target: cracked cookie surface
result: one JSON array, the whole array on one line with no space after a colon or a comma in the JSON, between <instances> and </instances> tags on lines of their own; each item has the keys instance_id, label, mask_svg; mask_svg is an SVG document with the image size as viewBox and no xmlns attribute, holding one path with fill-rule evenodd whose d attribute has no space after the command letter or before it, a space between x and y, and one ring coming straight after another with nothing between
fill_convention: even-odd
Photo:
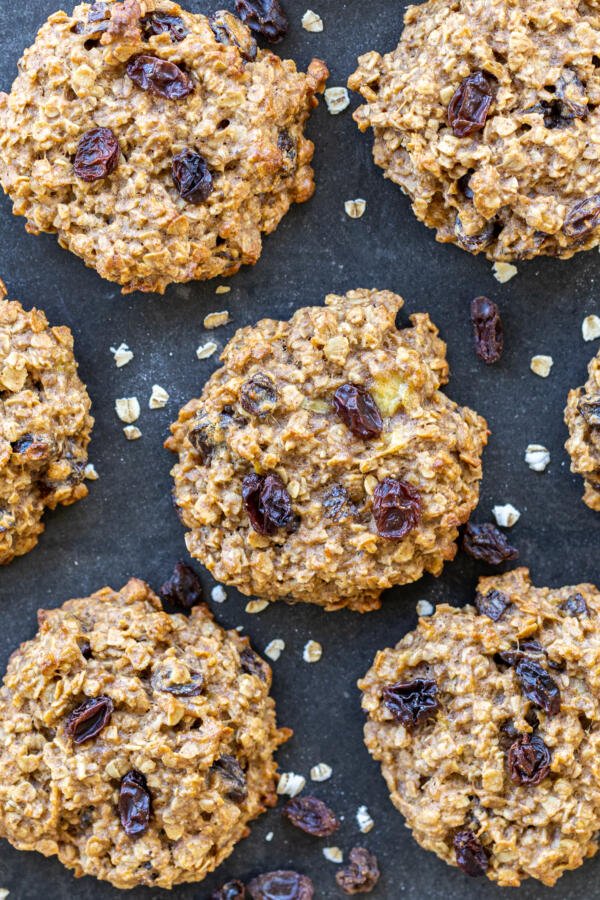
<instances>
[{"instance_id":1,"label":"cracked cookie surface","mask_svg":"<svg viewBox=\"0 0 600 900\"><path fill-rule=\"evenodd\" d=\"M565 421L569 429L570 437L565 446L571 457L571 471L584 477L585 487L583 500L593 510L600 511L600 353L590 361L588 369L588 380L584 386L570 392L565 413Z\"/></svg>"},{"instance_id":2,"label":"cracked cookie surface","mask_svg":"<svg viewBox=\"0 0 600 900\"><path fill-rule=\"evenodd\" d=\"M300 308L289 321L266 320L237 332L222 354L223 365L209 380L200 399L194 399L181 410L166 446L180 455L173 470L176 506L187 529L187 548L220 580L251 596L316 603L331 611L345 606L362 612L378 608L383 589L417 580L425 571L439 576L445 561L455 557L457 531L477 504L482 452L487 439L487 425L473 410L459 407L439 390L449 377L445 346L426 313L413 315L405 328L395 329L395 317L404 300L389 291L355 290L344 296L329 295L324 307Z\"/></svg>"},{"instance_id":3,"label":"cracked cookie surface","mask_svg":"<svg viewBox=\"0 0 600 900\"><path fill-rule=\"evenodd\" d=\"M404 637L395 648L379 652L371 669L360 683L363 709L368 715L364 738L370 754L381 763L393 804L401 811L419 844L455 866L465 846L464 834L472 835L487 877L504 886L517 886L529 876L551 886L562 874L597 853L597 834L600 827L600 593L592 584L553 589L532 587L527 569L520 568L506 574L480 579L476 608L490 610L496 620L470 606L460 609L441 604L432 617L420 619L417 629ZM406 686L417 679L428 683L429 709L411 721L398 699L408 700ZM421 688L421 709L425 695Z\"/></svg>"},{"instance_id":4,"label":"cracked cookie surface","mask_svg":"<svg viewBox=\"0 0 600 900\"><path fill-rule=\"evenodd\" d=\"M502 262L545 254L565 258L600 243L600 18L597 4L563 0L433 0L408 8L399 47L384 56L374 51L359 57L359 66L348 82L367 101L353 115L361 130L374 129L374 161L409 195L416 218L437 231L437 239Z\"/></svg>"},{"instance_id":5,"label":"cracked cookie surface","mask_svg":"<svg viewBox=\"0 0 600 900\"><path fill-rule=\"evenodd\" d=\"M275 750L292 732L276 727L274 702L270 697L271 670L236 631L225 632L213 619L206 605L195 606L190 616L166 614L148 586L134 578L118 592L107 587L87 598L68 601L59 609L39 612L40 632L12 655L0 694L0 834L18 848L56 856L78 876L89 874L123 888L145 885L157 888L201 879L231 853L235 844L248 834L248 823L275 802ZM141 785L150 799L150 820L138 817L139 834L131 838L120 820L125 786ZM74 712L89 698L102 698L109 717L88 725L93 736L78 743L82 729L73 727Z\"/></svg>"},{"instance_id":6,"label":"cracked cookie surface","mask_svg":"<svg viewBox=\"0 0 600 900\"><path fill-rule=\"evenodd\" d=\"M50 327L43 311L35 309L26 312L18 301L7 300L4 286L0 281L0 564L10 563L15 556L24 555L35 546L44 527L41 520L45 509L54 509L58 504L68 505L87 496L88 491L83 481L93 420L89 413L91 405L85 386L79 378L73 351L73 339L70 329L64 326Z\"/></svg>"},{"instance_id":7,"label":"cracked cookie surface","mask_svg":"<svg viewBox=\"0 0 600 900\"><path fill-rule=\"evenodd\" d=\"M105 277L122 285L125 293L134 290L163 292L169 283L232 275L244 264L255 264L261 253L263 233L272 233L292 203L305 201L313 194L312 143L302 135L305 123L328 74L324 63L314 59L305 75L294 64L258 47L248 28L226 11L211 17L188 12L167 0L127 0L123 3L109 0L53 14L24 55L11 94L0 94L0 179L17 215L25 215L29 232L56 231L60 242ZM83 149L97 151L104 159L99 171L80 158L81 139L91 131L97 132ZM167 17L177 20L168 28L161 24Z\"/></svg>"}]
</instances>

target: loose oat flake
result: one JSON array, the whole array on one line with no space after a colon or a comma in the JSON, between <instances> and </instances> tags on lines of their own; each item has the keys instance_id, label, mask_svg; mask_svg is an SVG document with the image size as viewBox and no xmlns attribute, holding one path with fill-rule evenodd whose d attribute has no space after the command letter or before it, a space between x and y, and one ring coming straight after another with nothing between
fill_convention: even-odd
<instances>
[{"instance_id":1,"label":"loose oat flake","mask_svg":"<svg viewBox=\"0 0 600 900\"><path fill-rule=\"evenodd\" d=\"M343 861L343 854L341 849L336 846L331 847L327 847L323 848L323 854L326 859L331 862L337 864L341 864Z\"/></svg>"},{"instance_id":2,"label":"loose oat flake","mask_svg":"<svg viewBox=\"0 0 600 900\"><path fill-rule=\"evenodd\" d=\"M308 663L314 663L319 661L322 656L322 647L320 643L310 639L304 647L303 656L304 661Z\"/></svg>"},{"instance_id":3,"label":"loose oat flake","mask_svg":"<svg viewBox=\"0 0 600 900\"><path fill-rule=\"evenodd\" d=\"M325 90L324 95L325 100L329 114L336 115L343 111L349 106L350 102L348 91L346 87L330 87Z\"/></svg>"},{"instance_id":4,"label":"loose oat flake","mask_svg":"<svg viewBox=\"0 0 600 900\"><path fill-rule=\"evenodd\" d=\"M303 28L310 32L323 32L323 22L320 16L308 8L301 20Z\"/></svg>"},{"instance_id":5,"label":"loose oat flake","mask_svg":"<svg viewBox=\"0 0 600 900\"><path fill-rule=\"evenodd\" d=\"M429 601L425 600L419 600L416 605L416 610L418 615L422 617L425 616L429 616L433 615L434 611L434 607Z\"/></svg>"},{"instance_id":6,"label":"loose oat flake","mask_svg":"<svg viewBox=\"0 0 600 900\"><path fill-rule=\"evenodd\" d=\"M269 602L265 600L255 600L248 602L245 608L246 613L251 614L257 614L265 610L269 606Z\"/></svg>"},{"instance_id":7,"label":"loose oat flake","mask_svg":"<svg viewBox=\"0 0 600 900\"><path fill-rule=\"evenodd\" d=\"M547 378L549 375L554 362L552 357L547 355L534 355L530 362L530 368L535 374L543 378Z\"/></svg>"},{"instance_id":8,"label":"loose oat flake","mask_svg":"<svg viewBox=\"0 0 600 900\"><path fill-rule=\"evenodd\" d=\"M521 513L511 504L494 506L492 511L498 525L502 527L512 527L519 520Z\"/></svg>"},{"instance_id":9,"label":"loose oat flake","mask_svg":"<svg viewBox=\"0 0 600 900\"><path fill-rule=\"evenodd\" d=\"M348 216L353 219L361 218L364 214L366 209L366 200L360 198L346 201L344 205L345 211Z\"/></svg>"},{"instance_id":10,"label":"loose oat flake","mask_svg":"<svg viewBox=\"0 0 600 900\"><path fill-rule=\"evenodd\" d=\"M130 441L139 439L142 435L141 430L137 427L133 425L128 425L123 428L124 436Z\"/></svg>"},{"instance_id":11,"label":"loose oat flake","mask_svg":"<svg viewBox=\"0 0 600 900\"><path fill-rule=\"evenodd\" d=\"M219 603L223 603L227 599L227 595L225 590L222 585L216 585L211 592L211 597L214 602Z\"/></svg>"},{"instance_id":12,"label":"loose oat flake","mask_svg":"<svg viewBox=\"0 0 600 900\"><path fill-rule=\"evenodd\" d=\"M112 352L116 366L119 368L127 364L133 359L134 355L126 343L122 343L116 348L110 346L110 351Z\"/></svg>"},{"instance_id":13,"label":"loose oat flake","mask_svg":"<svg viewBox=\"0 0 600 900\"><path fill-rule=\"evenodd\" d=\"M196 351L196 355L199 360L205 359L213 355L216 350L218 345L212 341L211 341L199 346Z\"/></svg>"},{"instance_id":14,"label":"loose oat flake","mask_svg":"<svg viewBox=\"0 0 600 900\"><path fill-rule=\"evenodd\" d=\"M99 476L93 464L86 464L84 471L84 477L88 480L98 480Z\"/></svg>"},{"instance_id":15,"label":"loose oat flake","mask_svg":"<svg viewBox=\"0 0 600 900\"><path fill-rule=\"evenodd\" d=\"M272 660L276 661L280 658L281 654L285 648L285 642L281 639L274 639L269 643L265 649L265 655Z\"/></svg>"},{"instance_id":16,"label":"loose oat flake","mask_svg":"<svg viewBox=\"0 0 600 900\"><path fill-rule=\"evenodd\" d=\"M356 815L357 824L361 833L365 834L371 831L374 826L374 821L370 815L366 806L363 805L358 808Z\"/></svg>"},{"instance_id":17,"label":"loose oat flake","mask_svg":"<svg viewBox=\"0 0 600 900\"><path fill-rule=\"evenodd\" d=\"M120 398L115 401L115 410L120 420L129 424L135 422L139 417L141 411L138 399L135 397L124 398Z\"/></svg>"},{"instance_id":18,"label":"loose oat flake","mask_svg":"<svg viewBox=\"0 0 600 900\"><path fill-rule=\"evenodd\" d=\"M293 797L297 796L304 788L306 784L306 779L302 776L292 772L287 772L280 775L277 787L277 794Z\"/></svg>"},{"instance_id":19,"label":"loose oat flake","mask_svg":"<svg viewBox=\"0 0 600 900\"><path fill-rule=\"evenodd\" d=\"M501 283L506 283L518 274L517 267L509 263L501 262L495 262L493 266L493 274L497 281Z\"/></svg>"},{"instance_id":20,"label":"loose oat flake","mask_svg":"<svg viewBox=\"0 0 600 900\"><path fill-rule=\"evenodd\" d=\"M310 776L311 780L317 782L323 782L332 777L332 767L325 763L319 763L310 769Z\"/></svg>"},{"instance_id":21,"label":"loose oat flake","mask_svg":"<svg viewBox=\"0 0 600 900\"><path fill-rule=\"evenodd\" d=\"M231 291L231 286L221 285L216 288L215 293L218 295L220 295L228 293Z\"/></svg>"},{"instance_id":22,"label":"loose oat flake","mask_svg":"<svg viewBox=\"0 0 600 900\"><path fill-rule=\"evenodd\" d=\"M221 311L219 312L211 313L204 318L203 324L205 329L211 330L226 324L230 321L230 315L228 311Z\"/></svg>"},{"instance_id":23,"label":"loose oat flake","mask_svg":"<svg viewBox=\"0 0 600 900\"><path fill-rule=\"evenodd\" d=\"M152 409L157 409L165 407L169 399L169 395L167 391L159 385L154 384L152 388L152 393L149 402L149 407Z\"/></svg>"},{"instance_id":24,"label":"loose oat flake","mask_svg":"<svg viewBox=\"0 0 600 900\"><path fill-rule=\"evenodd\" d=\"M6 899L9 895L9 890L4 888L0 888L0 900L6 900Z\"/></svg>"},{"instance_id":25,"label":"loose oat flake","mask_svg":"<svg viewBox=\"0 0 600 900\"><path fill-rule=\"evenodd\" d=\"M582 334L585 341L591 341L600 337L600 318L596 315L590 315L585 317L582 323Z\"/></svg>"},{"instance_id":26,"label":"loose oat flake","mask_svg":"<svg viewBox=\"0 0 600 900\"><path fill-rule=\"evenodd\" d=\"M551 457L548 449L541 445L535 444L531 444L527 446L525 454L525 461L532 470L539 472L544 472L550 462Z\"/></svg>"}]
</instances>

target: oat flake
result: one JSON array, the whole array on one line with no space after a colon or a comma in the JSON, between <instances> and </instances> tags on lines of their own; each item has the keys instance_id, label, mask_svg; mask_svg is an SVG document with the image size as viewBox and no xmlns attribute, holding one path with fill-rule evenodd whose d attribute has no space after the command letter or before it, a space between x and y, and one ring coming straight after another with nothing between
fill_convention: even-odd
<instances>
[{"instance_id":1,"label":"oat flake","mask_svg":"<svg viewBox=\"0 0 600 900\"><path fill-rule=\"evenodd\" d=\"M518 274L517 267L509 263L501 262L495 262L493 266L493 274L497 281L501 283L506 283Z\"/></svg>"},{"instance_id":2,"label":"oat flake","mask_svg":"<svg viewBox=\"0 0 600 900\"><path fill-rule=\"evenodd\" d=\"M529 467L531 469L537 472L543 472L549 464L551 459L548 449L542 445L535 444L531 444L527 446L525 454L525 460Z\"/></svg>"},{"instance_id":3,"label":"oat flake","mask_svg":"<svg viewBox=\"0 0 600 900\"><path fill-rule=\"evenodd\" d=\"M211 592L211 597L214 602L219 603L223 603L227 599L227 595L225 590L222 585L216 585Z\"/></svg>"},{"instance_id":4,"label":"oat flake","mask_svg":"<svg viewBox=\"0 0 600 900\"><path fill-rule=\"evenodd\" d=\"M159 385L154 384L152 388L152 393L149 402L149 407L152 409L157 409L165 407L169 399L169 395L167 391Z\"/></svg>"},{"instance_id":5,"label":"oat flake","mask_svg":"<svg viewBox=\"0 0 600 900\"><path fill-rule=\"evenodd\" d=\"M308 663L314 663L319 661L322 656L322 645L318 642L311 640L307 642L304 648L303 655L303 660Z\"/></svg>"},{"instance_id":6,"label":"oat flake","mask_svg":"<svg viewBox=\"0 0 600 900\"><path fill-rule=\"evenodd\" d=\"M115 411L120 420L129 424L135 422L139 417L141 411L138 399L135 397L124 398L120 398L115 401Z\"/></svg>"},{"instance_id":7,"label":"oat flake","mask_svg":"<svg viewBox=\"0 0 600 900\"><path fill-rule=\"evenodd\" d=\"M534 355L530 362L530 368L535 374L543 378L547 378L549 375L554 362L552 357L547 355Z\"/></svg>"},{"instance_id":8,"label":"oat flake","mask_svg":"<svg viewBox=\"0 0 600 900\"><path fill-rule=\"evenodd\" d=\"M126 343L122 343L116 348L110 346L110 350L113 355L116 366L119 368L127 364L133 359L134 355Z\"/></svg>"},{"instance_id":9,"label":"oat flake","mask_svg":"<svg viewBox=\"0 0 600 900\"><path fill-rule=\"evenodd\" d=\"M196 353L197 358L201 360L209 357L214 354L217 349L217 345L214 341L210 341L205 344L201 345L197 348Z\"/></svg>"},{"instance_id":10,"label":"oat flake","mask_svg":"<svg viewBox=\"0 0 600 900\"><path fill-rule=\"evenodd\" d=\"M128 425L123 428L124 434L128 441L135 440L139 439L142 435L141 430L137 427L133 425Z\"/></svg>"},{"instance_id":11,"label":"oat flake","mask_svg":"<svg viewBox=\"0 0 600 900\"><path fill-rule=\"evenodd\" d=\"M585 341L591 341L600 337L600 318L596 315L590 315L585 317L582 323L582 334Z\"/></svg>"},{"instance_id":12,"label":"oat flake","mask_svg":"<svg viewBox=\"0 0 600 900\"><path fill-rule=\"evenodd\" d=\"M336 846L331 847L327 847L323 848L323 854L325 858L329 861L333 863L340 864L343 862L343 854L341 849Z\"/></svg>"},{"instance_id":13,"label":"oat flake","mask_svg":"<svg viewBox=\"0 0 600 900\"><path fill-rule=\"evenodd\" d=\"M366 806L363 805L358 808L356 815L356 820L361 833L365 834L371 831L374 826L374 821L370 815Z\"/></svg>"},{"instance_id":14,"label":"oat flake","mask_svg":"<svg viewBox=\"0 0 600 900\"><path fill-rule=\"evenodd\" d=\"M211 313L204 318L203 324L205 329L211 330L224 325L230 321L230 315L228 311L221 311L219 312Z\"/></svg>"},{"instance_id":15,"label":"oat flake","mask_svg":"<svg viewBox=\"0 0 600 900\"><path fill-rule=\"evenodd\" d=\"M346 201L344 205L345 211L348 216L353 219L361 218L364 214L366 209L366 200L360 198Z\"/></svg>"},{"instance_id":16,"label":"oat flake","mask_svg":"<svg viewBox=\"0 0 600 900\"><path fill-rule=\"evenodd\" d=\"M277 787L277 794L293 797L297 796L304 788L306 784L306 779L302 776L292 772L287 772L280 775Z\"/></svg>"},{"instance_id":17,"label":"oat flake","mask_svg":"<svg viewBox=\"0 0 600 900\"><path fill-rule=\"evenodd\" d=\"M281 654L285 648L285 642L281 639L274 639L266 647L264 652L267 657L274 661L276 661L280 658Z\"/></svg>"},{"instance_id":18,"label":"oat flake","mask_svg":"<svg viewBox=\"0 0 600 900\"><path fill-rule=\"evenodd\" d=\"M230 292L232 287L224 285L221 285L216 288L215 293L218 295L226 294Z\"/></svg>"},{"instance_id":19,"label":"oat flake","mask_svg":"<svg viewBox=\"0 0 600 900\"><path fill-rule=\"evenodd\" d=\"M512 527L519 520L521 513L511 504L494 506L492 511L498 525L502 527Z\"/></svg>"},{"instance_id":20,"label":"oat flake","mask_svg":"<svg viewBox=\"0 0 600 900\"><path fill-rule=\"evenodd\" d=\"M84 471L84 477L88 480L98 480L99 476L93 464L86 464Z\"/></svg>"},{"instance_id":21,"label":"oat flake","mask_svg":"<svg viewBox=\"0 0 600 900\"><path fill-rule=\"evenodd\" d=\"M433 615L434 611L434 607L429 601L425 600L419 600L416 605L416 610L418 615L422 617L425 616L429 616Z\"/></svg>"},{"instance_id":22,"label":"oat flake","mask_svg":"<svg viewBox=\"0 0 600 900\"><path fill-rule=\"evenodd\" d=\"M323 782L332 777L332 767L325 763L319 763L310 769L310 776L311 780L317 782Z\"/></svg>"},{"instance_id":23,"label":"oat flake","mask_svg":"<svg viewBox=\"0 0 600 900\"><path fill-rule=\"evenodd\" d=\"M269 606L269 602L265 600L254 600L247 603L245 609L246 613L251 614L257 614L265 610Z\"/></svg>"},{"instance_id":24,"label":"oat flake","mask_svg":"<svg viewBox=\"0 0 600 900\"><path fill-rule=\"evenodd\" d=\"M310 32L322 32L324 27L322 19L318 14L308 8L301 20L304 29Z\"/></svg>"},{"instance_id":25,"label":"oat flake","mask_svg":"<svg viewBox=\"0 0 600 900\"><path fill-rule=\"evenodd\" d=\"M330 87L325 90L324 96L328 111L331 115L337 115L346 109L350 105L350 100L347 88L343 87Z\"/></svg>"}]
</instances>

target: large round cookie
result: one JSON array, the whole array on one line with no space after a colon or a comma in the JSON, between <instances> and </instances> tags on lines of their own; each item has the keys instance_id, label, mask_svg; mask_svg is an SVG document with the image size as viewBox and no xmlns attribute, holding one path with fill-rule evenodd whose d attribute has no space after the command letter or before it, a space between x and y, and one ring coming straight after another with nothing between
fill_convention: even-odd
<instances>
[{"instance_id":1,"label":"large round cookie","mask_svg":"<svg viewBox=\"0 0 600 900\"><path fill-rule=\"evenodd\" d=\"M405 636L395 648L378 653L373 666L361 683L363 708L368 715L364 738L371 754L380 762L392 798L420 845L471 875L484 875L504 886L517 886L529 876L551 886L567 869L572 869L597 852L600 823L600 593L592 584L556 589L532 587L527 569L517 569L508 574L481 579L475 605L459 609L442 604L431 618L421 618L415 631Z\"/></svg>"},{"instance_id":2,"label":"large round cookie","mask_svg":"<svg viewBox=\"0 0 600 900\"><path fill-rule=\"evenodd\" d=\"M397 49L383 56L373 51L362 56L348 84L368 101L354 113L360 129L374 128L374 155L376 163L409 195L417 218L436 230L438 241L455 243L473 253L484 252L490 259L511 260L544 254L566 258L600 243L600 18L597 2L581 3L576 0L433 0L407 9L404 31Z\"/></svg>"},{"instance_id":3,"label":"large round cookie","mask_svg":"<svg viewBox=\"0 0 600 900\"><path fill-rule=\"evenodd\" d=\"M588 368L589 377L584 387L573 390L569 393L565 416L565 420L570 432L570 437L565 446L571 457L571 471L584 477L585 484L584 501L591 509L600 511L600 353L591 361Z\"/></svg>"},{"instance_id":4,"label":"large round cookie","mask_svg":"<svg viewBox=\"0 0 600 900\"><path fill-rule=\"evenodd\" d=\"M127 292L135 290L163 292L167 284L234 274L242 264L254 264L261 254L261 234L272 232L292 203L306 200L313 194L312 143L303 137L303 126L328 73L323 63L314 59L307 74L297 72L294 64L258 47L248 28L226 11L211 16L190 13L167 0L109 0L53 14L25 53L10 95L0 94L0 181L14 202L14 213L26 216L29 232L56 231L62 244Z\"/></svg>"},{"instance_id":5,"label":"large round cookie","mask_svg":"<svg viewBox=\"0 0 600 900\"><path fill-rule=\"evenodd\" d=\"M42 310L25 311L19 302L6 300L6 289L0 281L0 564L7 564L16 556L25 554L35 546L39 535L44 529L41 518L46 508L53 509L59 504L68 505L86 496L88 492L83 480L93 419L89 414L91 404L85 386L78 377L71 331L66 327L50 327Z\"/></svg>"},{"instance_id":6,"label":"large round cookie","mask_svg":"<svg viewBox=\"0 0 600 900\"><path fill-rule=\"evenodd\" d=\"M187 529L187 548L221 581L235 585L242 593L318 604L331 611L346 606L363 612L378 608L383 589L413 581L427 571L439 576L445 561L455 557L457 532L477 503L482 451L487 439L486 422L470 409L459 407L438 390L449 378L444 345L426 313L411 316L410 325L397 331L394 319L404 300L389 292L358 290L343 296L328 295L325 306L302 308L288 322L266 320L237 332L222 354L223 367L211 377L201 396L183 407L166 446L180 455L174 470L176 506Z\"/></svg>"},{"instance_id":7,"label":"large round cookie","mask_svg":"<svg viewBox=\"0 0 600 900\"><path fill-rule=\"evenodd\" d=\"M167 615L146 583L133 579L118 592L107 587L87 598L68 601L60 609L39 612L40 633L13 653L0 695L0 833L18 848L56 856L77 875L91 874L124 889L140 885L168 888L177 883L200 880L230 854L235 844L248 833L248 823L275 801L273 751L291 734L276 727L274 702L269 696L271 671L236 631L226 632L215 623L205 605L195 607L189 617Z\"/></svg>"}]
</instances>

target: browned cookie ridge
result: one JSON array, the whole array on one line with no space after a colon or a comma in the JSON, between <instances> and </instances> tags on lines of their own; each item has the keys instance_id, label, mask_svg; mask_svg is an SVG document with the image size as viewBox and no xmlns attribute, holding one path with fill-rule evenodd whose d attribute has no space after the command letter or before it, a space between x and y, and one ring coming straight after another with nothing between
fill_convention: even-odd
<instances>
[{"instance_id":1,"label":"browned cookie ridge","mask_svg":"<svg viewBox=\"0 0 600 900\"><path fill-rule=\"evenodd\" d=\"M364 738L369 751L380 763L393 801L420 845L471 876L486 875L501 886L517 886L529 876L552 886L565 871L575 868L597 852L600 817L600 592L591 584L552 589L532 587L527 569L521 568L503 575L480 579L475 607L455 608L443 604L394 647L378 653L371 669L358 685L363 692L362 705L368 717Z\"/></svg>"},{"instance_id":2,"label":"browned cookie ridge","mask_svg":"<svg viewBox=\"0 0 600 900\"><path fill-rule=\"evenodd\" d=\"M565 420L570 432L570 437L565 446L571 457L571 471L584 477L585 484L584 501L591 509L600 511L600 353L590 361L588 369L589 378L584 387L570 391L565 412Z\"/></svg>"},{"instance_id":3,"label":"browned cookie ridge","mask_svg":"<svg viewBox=\"0 0 600 900\"><path fill-rule=\"evenodd\" d=\"M329 72L321 61L313 60L305 75L269 50L258 49L250 30L226 10L208 16L190 13L168 0L108 0L53 14L22 58L19 74L9 94L0 94L0 182L13 201L15 214L26 216L29 232L57 232L60 243L128 292L134 290L163 292L169 283L232 275L244 264L254 264L261 254L262 234L272 232L292 203L305 201L313 194L312 143L303 136L304 125Z\"/></svg>"},{"instance_id":4,"label":"browned cookie ridge","mask_svg":"<svg viewBox=\"0 0 600 900\"><path fill-rule=\"evenodd\" d=\"M600 14L597 2L581 3L576 0L433 0L408 8L399 47L384 55L374 51L362 55L348 85L367 100L354 114L360 130L374 129L374 161L409 195L416 217L437 232L439 242L452 242L473 253L484 252L488 258L503 261L546 255L567 258L600 242Z\"/></svg>"},{"instance_id":5,"label":"browned cookie ridge","mask_svg":"<svg viewBox=\"0 0 600 900\"><path fill-rule=\"evenodd\" d=\"M146 583L133 579L118 592L107 587L87 598L68 601L59 609L39 612L39 633L13 653L0 695L0 834L18 848L56 856L78 876L89 874L125 889L143 885L160 888L202 879L229 855L237 842L248 834L248 823L275 802L276 765L272 753L291 733L276 726L274 701L270 698L271 671L236 631L226 632L214 622L206 605L195 606L190 615L167 615Z\"/></svg>"},{"instance_id":6,"label":"browned cookie ridge","mask_svg":"<svg viewBox=\"0 0 600 900\"><path fill-rule=\"evenodd\" d=\"M222 354L223 366L210 378L201 397L183 407L166 446L180 456L173 470L176 506L187 529L187 548L219 580L259 597L316 603L331 611L345 606L362 612L379 608L381 592L392 585L412 582L427 572L439 575L445 561L455 557L457 532L477 504L482 452L487 439L487 425L473 410L459 407L438 389L449 380L445 346L426 313L413 315L408 326L398 331L394 319L404 300L387 291L355 290L344 296L329 295L325 306L301 308L287 321L266 320L237 332Z\"/></svg>"}]
</instances>

